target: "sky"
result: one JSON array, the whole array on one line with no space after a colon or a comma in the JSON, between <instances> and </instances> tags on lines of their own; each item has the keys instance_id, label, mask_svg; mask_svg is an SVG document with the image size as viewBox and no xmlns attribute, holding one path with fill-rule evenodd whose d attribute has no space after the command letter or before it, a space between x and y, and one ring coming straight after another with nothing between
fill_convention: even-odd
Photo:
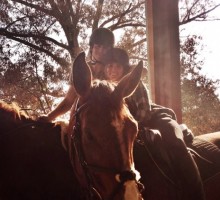
<instances>
[{"instance_id":1,"label":"sky","mask_svg":"<svg viewBox=\"0 0 220 200\"><path fill-rule=\"evenodd\" d=\"M201 46L202 44L203 46L203 50L199 52L199 58L201 58L201 60L204 60L204 64L201 73L205 75L209 78L213 80L220 79L220 20L216 20L217 21L197 22L192 22L184 26L184 32L180 35L188 34L188 33L202 36ZM220 9L219 7L211 13L211 15L219 18L220 19ZM220 84L217 91L219 96L220 98ZM218 3L220 3L220 0L214 0Z\"/></svg>"}]
</instances>

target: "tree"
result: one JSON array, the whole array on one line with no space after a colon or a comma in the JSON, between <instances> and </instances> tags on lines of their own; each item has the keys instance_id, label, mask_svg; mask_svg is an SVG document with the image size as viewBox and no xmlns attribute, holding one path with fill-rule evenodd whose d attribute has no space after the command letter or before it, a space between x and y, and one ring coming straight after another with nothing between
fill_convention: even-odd
<instances>
[{"instance_id":1,"label":"tree","mask_svg":"<svg viewBox=\"0 0 220 200\"><path fill-rule=\"evenodd\" d=\"M220 20L215 17L213 17L209 14L213 11L220 6L220 4L218 4L214 1L216 0L179 0L179 5L180 21L180 25L183 25L189 23L193 21L201 21L199 22L214 20Z\"/></svg>"},{"instance_id":2,"label":"tree","mask_svg":"<svg viewBox=\"0 0 220 200\"><path fill-rule=\"evenodd\" d=\"M138 27L145 27L145 21L139 16L144 10L144 1L133 1L129 3L123 0L115 2L114 6L110 1L96 1L64 0L60 1L48 0L30 0L26 1L22 0L3 0L0 5L0 22L1 26L0 31L1 57L1 85L5 87L2 90L2 97L8 101L12 101L12 96L22 105L31 105L37 109L39 108L45 112L51 108L52 97L56 97L63 96L62 87L60 83L67 82L70 67L72 62L80 51L88 49L88 38L92 30L100 26L109 27L112 31L128 27L135 29ZM8 75L3 77L4 73Z\"/></svg>"},{"instance_id":3,"label":"tree","mask_svg":"<svg viewBox=\"0 0 220 200\"><path fill-rule=\"evenodd\" d=\"M182 104L183 122L187 124L196 136L197 135L220 130L220 125L219 123L220 115L218 111L220 107L220 100L216 92L217 87L219 87L220 80L213 81L200 73L203 66L203 60L198 60L198 54L203 49L198 49L200 42L201 44L202 37L193 35L186 38L181 38L181 62L182 100ZM211 20L220 20L211 16L211 12L220 5L211 0L207 1L195 0L191 1L187 0L180 0L180 30L186 24L194 21L201 22Z\"/></svg>"},{"instance_id":4,"label":"tree","mask_svg":"<svg viewBox=\"0 0 220 200\"><path fill-rule=\"evenodd\" d=\"M182 101L183 117L183 121L192 129L193 133L197 135L201 134L215 131L220 130L220 123L219 125L220 114L218 111L220 108L220 100L215 92L220 82L220 80L213 81L205 76L200 74L203 62L197 59L198 51L197 47L199 43L202 38L197 36L192 36L187 38L181 46L181 50L182 82Z\"/></svg>"}]
</instances>

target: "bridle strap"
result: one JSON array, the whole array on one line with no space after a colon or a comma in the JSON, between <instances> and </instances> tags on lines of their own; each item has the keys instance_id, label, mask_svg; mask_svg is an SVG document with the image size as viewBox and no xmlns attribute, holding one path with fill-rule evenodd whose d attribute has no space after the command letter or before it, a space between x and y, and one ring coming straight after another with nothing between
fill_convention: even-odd
<instances>
[{"instance_id":1,"label":"bridle strap","mask_svg":"<svg viewBox=\"0 0 220 200\"><path fill-rule=\"evenodd\" d=\"M89 101L86 101L85 103L78 107L79 103L79 97L76 101L74 112L74 113L73 117L77 117L80 112L83 108L88 106Z\"/></svg>"},{"instance_id":2,"label":"bridle strap","mask_svg":"<svg viewBox=\"0 0 220 200\"><path fill-rule=\"evenodd\" d=\"M101 197L99 193L93 186L93 180L90 174L89 172L88 174L88 165L85 159L82 148L81 141L81 126L80 122L79 115L82 109L86 108L88 105L88 101L83 104L80 107L79 104L79 97L76 101L74 112L73 116L74 118L73 130L71 136L71 142L75 152L76 156L78 157L79 163L83 170L87 182L90 198L91 199L94 194L101 199Z\"/></svg>"}]
</instances>

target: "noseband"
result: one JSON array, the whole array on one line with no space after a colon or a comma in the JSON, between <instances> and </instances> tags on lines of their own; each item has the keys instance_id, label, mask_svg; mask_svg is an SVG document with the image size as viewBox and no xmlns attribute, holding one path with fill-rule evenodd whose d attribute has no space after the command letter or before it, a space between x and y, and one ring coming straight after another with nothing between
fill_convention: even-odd
<instances>
[{"instance_id":1,"label":"noseband","mask_svg":"<svg viewBox=\"0 0 220 200\"><path fill-rule=\"evenodd\" d=\"M89 199L96 199L103 200L102 196L100 194L94 185L94 181L92 177L92 173L91 171L95 172L106 173L115 174L115 177L118 183L117 187L115 189L112 193L107 200L113 200L115 196L123 187L124 183L131 180L135 180L137 185L140 192L143 188L142 184L136 180L136 175L134 171L130 170L126 170L121 172L118 170L113 168L109 168L96 165L89 164L85 159L81 141L81 134L80 113L82 110L89 106L89 101L88 101L80 106L79 105L79 98L76 103L73 116L75 120L73 127L73 130L71 134L71 145L77 156L80 163L79 163L83 170L83 172L86 178L86 182L88 187L87 189L89 193ZM70 152L71 154L74 152Z\"/></svg>"}]
</instances>

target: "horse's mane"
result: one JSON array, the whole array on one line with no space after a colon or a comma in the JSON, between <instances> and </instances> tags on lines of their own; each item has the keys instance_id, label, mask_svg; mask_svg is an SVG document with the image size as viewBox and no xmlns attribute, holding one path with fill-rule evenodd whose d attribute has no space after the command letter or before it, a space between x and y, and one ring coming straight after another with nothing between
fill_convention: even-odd
<instances>
[{"instance_id":1,"label":"horse's mane","mask_svg":"<svg viewBox=\"0 0 220 200\"><path fill-rule=\"evenodd\" d=\"M6 119L11 121L15 121L14 122L18 120L20 121L22 119L29 119L29 118L25 112L21 110L17 103L14 102L9 104L1 100L0 101L0 116L2 119Z\"/></svg>"},{"instance_id":2,"label":"horse's mane","mask_svg":"<svg viewBox=\"0 0 220 200\"><path fill-rule=\"evenodd\" d=\"M124 115L131 117L131 115L124 100L123 100L120 102L119 102L115 99L110 97L115 88L117 84L104 80L98 80L98 79L93 81L92 89L89 101L93 102L92 103L92 105L97 106L97 110L99 108L105 108L105 109L101 111L105 112L108 110L112 112L110 113L115 113L119 117L126 116Z\"/></svg>"},{"instance_id":3,"label":"horse's mane","mask_svg":"<svg viewBox=\"0 0 220 200\"><path fill-rule=\"evenodd\" d=\"M100 101L106 102L102 100L104 99L102 98L106 99L110 97L109 96L113 91L115 87L115 85L110 82L109 81L96 79L96 80L93 81L92 88L91 96L90 98L95 101L98 102L102 102Z\"/></svg>"},{"instance_id":4,"label":"horse's mane","mask_svg":"<svg viewBox=\"0 0 220 200\"><path fill-rule=\"evenodd\" d=\"M119 103L113 100L112 101L111 95L115 88L115 84L105 80L98 80L98 79L93 81L92 87L90 95L89 100L92 104L92 105L96 105L101 108L109 109L112 111L119 112L121 107L122 106L117 104Z\"/></svg>"}]
</instances>

